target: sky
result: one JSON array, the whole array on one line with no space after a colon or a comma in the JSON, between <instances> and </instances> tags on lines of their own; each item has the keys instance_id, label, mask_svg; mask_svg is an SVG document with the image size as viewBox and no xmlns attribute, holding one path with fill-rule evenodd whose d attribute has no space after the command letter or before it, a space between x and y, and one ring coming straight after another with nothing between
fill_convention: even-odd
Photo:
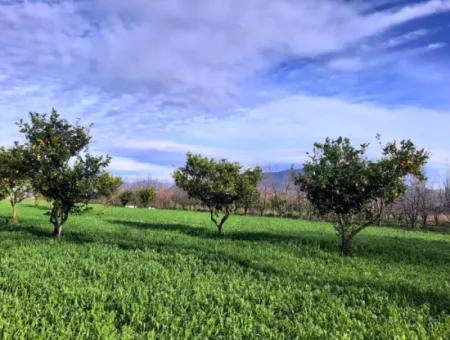
<instances>
[{"instance_id":1,"label":"sky","mask_svg":"<svg viewBox=\"0 0 450 340\"><path fill-rule=\"evenodd\" d=\"M437 185L445 179L450 167L450 0L411 1L397 0L188 0L59 0L0 0L0 145L8 145L21 138L14 123L27 116L29 111L44 113L54 108L64 117L74 122L78 119L84 124L92 123L93 153L107 153L113 157L110 171L129 180L150 177L170 182L173 169L184 164L186 151L242 162L246 166L260 165L272 171L301 165L314 143L327 137L348 136L354 143L373 142L372 157L376 157L376 134L380 133L384 142L410 138L419 146L427 149L431 155L427 170L430 180Z\"/></svg>"}]
</instances>

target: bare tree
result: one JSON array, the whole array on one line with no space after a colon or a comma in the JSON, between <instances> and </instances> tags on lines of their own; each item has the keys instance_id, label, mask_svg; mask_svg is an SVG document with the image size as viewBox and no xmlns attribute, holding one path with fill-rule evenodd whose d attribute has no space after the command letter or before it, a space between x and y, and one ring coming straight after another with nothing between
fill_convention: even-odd
<instances>
[{"instance_id":1,"label":"bare tree","mask_svg":"<svg viewBox=\"0 0 450 340\"><path fill-rule=\"evenodd\" d=\"M406 192L401 196L399 198L396 203L401 212L405 224L412 229L417 227L419 222L422 228L427 228L428 217L431 212L431 200L433 191L427 187L426 181L419 181L415 178L411 178Z\"/></svg>"},{"instance_id":2,"label":"bare tree","mask_svg":"<svg viewBox=\"0 0 450 340\"><path fill-rule=\"evenodd\" d=\"M262 179L259 185L259 199L256 205L259 212L260 216L263 216L267 208L268 203L269 201L270 193L270 189L272 186L271 181L273 180L271 174L264 174Z\"/></svg>"},{"instance_id":3,"label":"bare tree","mask_svg":"<svg viewBox=\"0 0 450 340\"><path fill-rule=\"evenodd\" d=\"M445 191L442 189L438 189L430 192L429 197L429 201L428 205L430 214L432 214L435 226L439 226L441 218L445 214L446 210L446 208Z\"/></svg>"},{"instance_id":4,"label":"bare tree","mask_svg":"<svg viewBox=\"0 0 450 340\"><path fill-rule=\"evenodd\" d=\"M428 216L430 215L431 209L431 199L433 191L432 190L428 188L426 182L421 182L417 184L417 193L419 201L419 213L421 220L421 227L423 228L427 228L428 222Z\"/></svg>"},{"instance_id":5,"label":"bare tree","mask_svg":"<svg viewBox=\"0 0 450 340\"><path fill-rule=\"evenodd\" d=\"M295 191L293 179L291 172L290 171L282 174L282 177L277 181L272 181L271 186L271 195L270 202L272 207L278 216L285 217L289 212L292 208L293 205L289 203L295 200Z\"/></svg>"},{"instance_id":6,"label":"bare tree","mask_svg":"<svg viewBox=\"0 0 450 340\"><path fill-rule=\"evenodd\" d=\"M445 182L444 181L443 196L443 202L444 208L443 206L444 213L447 217L447 219L450 219L450 178L447 178Z\"/></svg>"},{"instance_id":7,"label":"bare tree","mask_svg":"<svg viewBox=\"0 0 450 340\"><path fill-rule=\"evenodd\" d=\"M420 202L419 191L417 187L417 182L412 180L409 185L407 190L397 201L398 208L401 212L402 217L405 223L409 228L414 229L417 225L419 219L420 209Z\"/></svg>"}]
</instances>

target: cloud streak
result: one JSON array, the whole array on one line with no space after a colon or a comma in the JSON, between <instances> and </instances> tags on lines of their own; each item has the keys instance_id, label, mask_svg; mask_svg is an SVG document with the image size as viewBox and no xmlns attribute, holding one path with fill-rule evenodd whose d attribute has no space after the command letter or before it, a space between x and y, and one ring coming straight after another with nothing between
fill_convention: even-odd
<instances>
[{"instance_id":1,"label":"cloud streak","mask_svg":"<svg viewBox=\"0 0 450 340\"><path fill-rule=\"evenodd\" d=\"M309 58L340 51L409 21L450 10L450 2L441 0L422 2L400 8L368 13L346 1L294 1L288 0L272 1L250 0L243 3L237 0L224 1L218 0L186 2L182 0L151 1L133 0L126 2L111 0L95 0L88 3L80 1L15 3L0 6L0 19L2 31L0 41L6 55L4 71L13 70L11 77L23 77L31 72L46 81L82 82L113 91L135 91L144 89L148 93L160 95L162 100L180 105L190 104L210 108L234 105L243 91L241 84L255 74L281 61L286 57Z\"/></svg>"},{"instance_id":2,"label":"cloud streak","mask_svg":"<svg viewBox=\"0 0 450 340\"><path fill-rule=\"evenodd\" d=\"M124 157L116 157L113 158L109 167L109 170L116 173L121 173L124 178L128 180L140 179L145 178L157 178L161 180L168 181L172 181L171 175L175 168L161 165L144 162L140 162L133 159L128 158Z\"/></svg>"},{"instance_id":3,"label":"cloud streak","mask_svg":"<svg viewBox=\"0 0 450 340\"><path fill-rule=\"evenodd\" d=\"M420 147L424 147L431 152L430 163L444 173L447 166L449 151L443 151L442 143L447 137L447 131L439 127L450 125L450 112L443 112L412 107L389 108L368 102L351 102L340 99L295 95L290 97L274 101L246 111L242 111L232 116L207 119L190 124L182 123L169 127L173 137L180 136L186 139L198 140L200 145L207 145L212 141L223 148L213 148L206 150L195 149L192 145L185 145L176 141L147 141L129 140L126 146L138 148L180 153L178 163L182 163L184 159L184 152L190 149L216 157L225 156L248 165L264 165L272 163L277 164L283 163L287 166L291 163L299 164L305 160L306 152L310 151L314 142L323 140L327 137L349 136L356 144L371 141L376 144L375 135L381 133L384 141L412 138Z\"/></svg>"},{"instance_id":4,"label":"cloud streak","mask_svg":"<svg viewBox=\"0 0 450 340\"><path fill-rule=\"evenodd\" d=\"M67 119L94 123L95 150L116 156L111 170L131 176L152 174L167 179L174 165L180 165L187 150L212 156L236 159L249 165L300 162L313 142L326 136L347 135L358 140L366 140L379 132L387 138L412 137L420 144L436 150L450 150L444 127L448 122L449 112L442 108L447 101L449 69L448 60L438 57L448 51L448 39L445 34L450 28L423 24L438 15L450 15L450 1L440 0L422 1L394 7L390 2L343 1L249 0L244 2L236 0L165 0L142 0L40 1L0 2L0 122L1 126L0 144L8 144L19 137L12 124L29 111L48 112L55 106ZM421 129L427 125L435 132L424 139ZM442 156L432 160L442 165Z\"/></svg>"}]
</instances>

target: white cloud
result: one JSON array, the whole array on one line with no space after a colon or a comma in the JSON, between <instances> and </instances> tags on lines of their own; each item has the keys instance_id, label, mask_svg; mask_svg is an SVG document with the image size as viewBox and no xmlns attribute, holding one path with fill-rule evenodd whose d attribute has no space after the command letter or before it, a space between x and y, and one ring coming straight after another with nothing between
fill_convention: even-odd
<instances>
[{"instance_id":1,"label":"white cloud","mask_svg":"<svg viewBox=\"0 0 450 340\"><path fill-rule=\"evenodd\" d=\"M218 148L199 145L188 144L180 143L168 140L150 139L139 140L135 139L128 139L118 142L114 142L114 146L121 147L132 149L143 150L148 150L169 152L182 153L190 152L199 153L207 155L224 155L230 152L226 150Z\"/></svg>"},{"instance_id":2,"label":"white cloud","mask_svg":"<svg viewBox=\"0 0 450 340\"><path fill-rule=\"evenodd\" d=\"M388 40L385 44L386 46L391 48L400 45L402 45L409 42L424 36L430 33L430 30L424 29L418 29L413 31L412 31L402 35L394 37Z\"/></svg>"},{"instance_id":3,"label":"white cloud","mask_svg":"<svg viewBox=\"0 0 450 340\"><path fill-rule=\"evenodd\" d=\"M448 149L436 148L432 148L434 149L430 149L429 151L432 155L433 160L437 163L441 164L445 164L449 166L449 171L450 169L450 148Z\"/></svg>"},{"instance_id":4,"label":"white cloud","mask_svg":"<svg viewBox=\"0 0 450 340\"><path fill-rule=\"evenodd\" d=\"M331 69L341 71L357 71L390 63L396 63L400 61L404 62L404 60L418 57L430 52L430 51L442 48L446 46L446 44L441 42L437 42L418 47L411 48L403 50L388 52L383 51L385 50L369 49L365 51L361 51L360 55L340 57L332 58L326 65Z\"/></svg>"},{"instance_id":5,"label":"white cloud","mask_svg":"<svg viewBox=\"0 0 450 340\"><path fill-rule=\"evenodd\" d=\"M143 178L147 177L156 178L162 180L171 181L172 179L171 175L174 171L174 167L164 166L156 164L144 162L140 162L130 158L122 157L113 157L110 165L109 166L109 170L115 173L122 174L126 179Z\"/></svg>"},{"instance_id":6,"label":"white cloud","mask_svg":"<svg viewBox=\"0 0 450 340\"><path fill-rule=\"evenodd\" d=\"M233 158L246 162L298 162L303 160L305 151L309 151L313 143L327 137L348 136L358 143L372 141L377 133L381 133L384 140L411 138L417 144L430 150L441 149L450 150L447 140L448 132L441 126L450 126L450 112L443 112L412 107L390 108L367 102L353 102L335 98L294 95L231 116L206 120L192 124L184 123L170 127L187 138L193 138L206 142L213 141L233 151ZM439 154L431 158L432 162L442 164L443 159Z\"/></svg>"},{"instance_id":7,"label":"white cloud","mask_svg":"<svg viewBox=\"0 0 450 340\"><path fill-rule=\"evenodd\" d=\"M82 82L114 91L131 92L144 89L153 94L163 94L165 101L173 101L183 105L193 103L211 108L224 107L235 104L238 97L245 94L242 83L255 74L289 57L313 57L344 50L368 38L382 34L391 28L421 17L450 10L450 1L432 0L394 9L367 13L360 5L345 1L248 0L243 3L239 0L195 0L187 2L183 0L145 1L94 0L89 2L67 1L59 3L38 1L0 5L0 44L7 53L0 64L0 69L15 77L33 75L50 81L58 79L70 84Z\"/></svg>"},{"instance_id":8,"label":"white cloud","mask_svg":"<svg viewBox=\"0 0 450 340\"><path fill-rule=\"evenodd\" d=\"M170 88L173 94L183 93L195 100L200 100L209 104L226 102L238 92L238 83L254 73L280 60L280 56L311 57L342 50L366 38L379 34L397 25L438 12L450 10L450 2L436 0L407 6L394 10L364 14L349 2L337 1L294 1L288 0L274 1L248 0L244 5L238 0L225 1L217 0L186 2L182 0L145 2L133 0L124 7L122 1L99 1L98 9L109 14L111 25L102 27L92 47L100 72L111 80L120 80L130 84L148 83ZM126 15L135 19L136 24L130 25L120 19Z\"/></svg>"},{"instance_id":9,"label":"white cloud","mask_svg":"<svg viewBox=\"0 0 450 340\"><path fill-rule=\"evenodd\" d=\"M360 57L339 57L341 58L337 58L330 60L327 66L331 68L332 69L343 71L356 71L368 66L370 65L366 62L362 61Z\"/></svg>"},{"instance_id":10,"label":"white cloud","mask_svg":"<svg viewBox=\"0 0 450 340\"><path fill-rule=\"evenodd\" d=\"M47 112L54 106L69 119L81 118L83 123L95 122L93 132L98 150L113 154L119 146L126 146L142 152L146 150L174 153L190 151L239 160L248 164L274 162L299 162L314 141L339 133L364 141L380 132L387 138L411 137L420 144L434 149L449 148L445 127L450 123L448 113L412 108L391 109L371 103L360 103L325 97L290 96L257 106L262 100L257 93L264 93L264 86L253 82L258 76L285 61L327 56L330 68L342 70L358 70L387 62L443 46L439 42L400 53L385 51L427 34L424 29L418 29L387 41L388 48L381 45L360 54L348 55L349 51L358 51L362 43L371 46L372 39L384 40L391 29L425 16L450 10L450 1L441 0L423 1L382 11L374 11L375 2L326 0L246 0L163 0L94 0L90 1L26 1L0 5L0 121L2 125L1 144L9 143L18 136L12 123L30 111ZM112 166L119 172L167 177L172 168L134 160L117 154ZM429 70L426 63L406 64L404 73L411 79L437 79L435 84L447 84L448 73L439 69ZM266 98L280 98L283 90L271 92ZM447 90L445 86L433 88L433 93ZM250 107L239 111L227 111L237 107ZM424 125L432 133L422 134Z\"/></svg>"},{"instance_id":11,"label":"white cloud","mask_svg":"<svg viewBox=\"0 0 450 340\"><path fill-rule=\"evenodd\" d=\"M441 48L445 46L446 46L446 44L442 42L434 42L436 43L431 43L427 45L428 50L429 49L433 49L432 50Z\"/></svg>"}]
</instances>

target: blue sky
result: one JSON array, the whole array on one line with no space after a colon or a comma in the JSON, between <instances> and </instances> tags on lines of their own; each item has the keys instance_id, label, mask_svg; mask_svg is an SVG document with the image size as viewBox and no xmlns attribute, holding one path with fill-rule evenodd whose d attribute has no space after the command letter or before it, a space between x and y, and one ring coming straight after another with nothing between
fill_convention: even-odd
<instances>
[{"instance_id":1,"label":"blue sky","mask_svg":"<svg viewBox=\"0 0 450 340\"><path fill-rule=\"evenodd\" d=\"M20 138L13 123L31 111L49 112L53 106L66 118L94 124L92 131L95 141L92 152L108 153L114 157L110 170L129 179L151 177L167 180L175 167L182 165L187 151L199 152L214 157L226 157L249 166L260 165L272 169L285 169L291 164L301 164L314 142L341 135L350 137L356 142L374 141L375 134L380 133L384 140L410 138L430 151L432 156L427 171L435 185L443 180L450 168L450 0L413 1L265 0L152 0L132 0L24 1L0 0L0 144L7 145Z\"/></svg>"}]
</instances>

